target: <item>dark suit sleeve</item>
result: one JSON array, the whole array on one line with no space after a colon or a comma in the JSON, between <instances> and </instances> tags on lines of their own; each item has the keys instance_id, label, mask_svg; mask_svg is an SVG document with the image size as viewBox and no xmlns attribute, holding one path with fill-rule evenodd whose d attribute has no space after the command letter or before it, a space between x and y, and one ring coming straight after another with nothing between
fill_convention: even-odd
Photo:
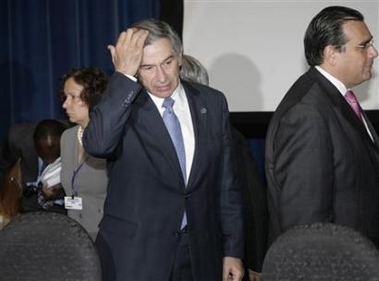
<instances>
[{"instance_id":1,"label":"dark suit sleeve","mask_svg":"<svg viewBox=\"0 0 379 281\"><path fill-rule=\"evenodd\" d=\"M236 169L236 160L234 152L232 148L233 145L229 117L226 100L223 101L223 120L224 132L222 137L224 142L223 157L221 175L221 201L222 227L224 239L224 256L229 256L243 259L244 255L244 241L243 218L243 206L240 186L238 183Z\"/></svg>"},{"instance_id":2,"label":"dark suit sleeve","mask_svg":"<svg viewBox=\"0 0 379 281\"><path fill-rule=\"evenodd\" d=\"M232 127L233 145L236 155L237 172L239 183L241 187L244 204L245 234L245 263L248 268L257 272L261 272L265 254L267 250L268 226L268 215L266 197L266 191L261 179L257 165L249 148L245 137L236 129Z\"/></svg>"},{"instance_id":3,"label":"dark suit sleeve","mask_svg":"<svg viewBox=\"0 0 379 281\"><path fill-rule=\"evenodd\" d=\"M268 174L274 175L275 186L279 188L276 210L279 222L282 232L295 225L320 221L331 221L332 219L334 169L332 141L328 126L324 116L315 108L301 102L286 113L279 121L277 130L273 137L274 157L274 163L270 163L272 171Z\"/></svg>"},{"instance_id":4,"label":"dark suit sleeve","mask_svg":"<svg viewBox=\"0 0 379 281\"><path fill-rule=\"evenodd\" d=\"M125 123L130 115L131 105L133 101L141 89L141 85L133 81L121 73L115 72L110 79L108 86L100 102L92 111L90 115L90 121L83 134L83 144L86 151L96 157L104 158L108 158L115 154L122 136Z\"/></svg>"}]
</instances>

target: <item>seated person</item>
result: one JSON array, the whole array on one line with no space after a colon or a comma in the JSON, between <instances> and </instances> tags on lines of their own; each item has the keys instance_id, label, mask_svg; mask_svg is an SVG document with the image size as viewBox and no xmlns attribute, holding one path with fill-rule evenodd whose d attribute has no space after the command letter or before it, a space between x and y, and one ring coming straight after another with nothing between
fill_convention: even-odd
<instances>
[{"instance_id":1,"label":"seated person","mask_svg":"<svg viewBox=\"0 0 379 281\"><path fill-rule=\"evenodd\" d=\"M60 205L48 203L46 206L43 202L53 200L63 195L63 189L60 187L47 190L43 188L38 189L42 173L45 167L58 159L60 155L60 137L64 130L69 127L67 123L56 120L48 119L42 121L36 125L32 123L26 124L17 124L10 127L7 140L3 145L0 157L0 166L3 176L7 174L19 159L19 164L21 177L20 184L22 187L22 194L20 200L20 211L24 212L46 210L66 213L65 209ZM40 200L38 200L38 193L40 193ZM45 196L43 200L41 196Z\"/></svg>"},{"instance_id":2,"label":"seated person","mask_svg":"<svg viewBox=\"0 0 379 281\"><path fill-rule=\"evenodd\" d=\"M6 138L2 145L0 153L0 171L1 183L18 160L19 159L23 159L22 163L20 163L20 168L22 172L24 182L31 181L37 177L38 167L38 157L35 150L33 140L33 134L37 123L19 123L10 126L7 133Z\"/></svg>"},{"instance_id":3,"label":"seated person","mask_svg":"<svg viewBox=\"0 0 379 281\"><path fill-rule=\"evenodd\" d=\"M20 197L22 193L21 177L20 166L20 160L18 160L5 174L1 184L0 195L0 228L4 227L8 223L19 213L20 205Z\"/></svg>"}]
</instances>

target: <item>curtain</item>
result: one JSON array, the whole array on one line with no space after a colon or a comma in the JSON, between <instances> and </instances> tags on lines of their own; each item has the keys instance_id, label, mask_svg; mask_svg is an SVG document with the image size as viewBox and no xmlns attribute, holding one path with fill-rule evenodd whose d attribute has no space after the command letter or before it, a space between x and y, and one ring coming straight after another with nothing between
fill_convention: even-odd
<instances>
[{"instance_id":1,"label":"curtain","mask_svg":"<svg viewBox=\"0 0 379 281\"><path fill-rule=\"evenodd\" d=\"M61 76L70 69L76 67L100 67L111 75L112 69L112 64L107 45L115 43L121 30L125 29L133 22L146 18L160 18L160 10L164 11L167 18L168 6L176 2L172 0L29 0L0 0L0 64L1 68L0 83L1 98L0 109L0 138L4 137L10 124L25 122L33 122L48 118L66 118L65 114L61 107L61 103L58 91ZM175 24L168 22L177 28L182 26L180 22ZM179 21L182 21L182 13Z\"/></svg>"}]
</instances>

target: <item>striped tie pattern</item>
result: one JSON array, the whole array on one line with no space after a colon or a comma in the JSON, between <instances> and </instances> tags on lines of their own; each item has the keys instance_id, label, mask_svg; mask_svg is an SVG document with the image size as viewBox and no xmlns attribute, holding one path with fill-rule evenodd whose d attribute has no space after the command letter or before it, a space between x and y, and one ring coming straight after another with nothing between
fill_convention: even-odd
<instances>
[{"instance_id":1,"label":"striped tie pattern","mask_svg":"<svg viewBox=\"0 0 379 281\"><path fill-rule=\"evenodd\" d=\"M349 90L349 92L348 90L344 96L347 101L357 116L360 120L362 119L361 115L361 111L360 106L356 97L353 91Z\"/></svg>"}]
</instances>

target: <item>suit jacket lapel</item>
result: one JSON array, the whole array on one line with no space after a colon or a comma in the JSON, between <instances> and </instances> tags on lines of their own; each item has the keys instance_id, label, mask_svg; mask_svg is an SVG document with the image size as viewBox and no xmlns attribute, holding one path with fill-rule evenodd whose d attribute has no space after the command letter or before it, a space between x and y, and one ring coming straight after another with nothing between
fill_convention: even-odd
<instances>
[{"instance_id":1,"label":"suit jacket lapel","mask_svg":"<svg viewBox=\"0 0 379 281\"><path fill-rule=\"evenodd\" d=\"M367 142L369 146L375 146L375 151L379 151L378 141L379 141L378 137L372 125L364 111L362 109L362 114L366 122L373 137L374 143L369 135L363 122L358 119L345 99L341 94L330 81L329 81L320 73L314 68L311 68L310 73L316 78L323 89L322 92L326 94L331 102L333 106L337 108L336 112L340 111L342 115L351 125L353 127L359 132L363 139Z\"/></svg>"},{"instance_id":2,"label":"suit jacket lapel","mask_svg":"<svg viewBox=\"0 0 379 281\"><path fill-rule=\"evenodd\" d=\"M194 132L195 144L194 155L190 173L188 182L187 189L191 189L201 177L202 173L208 169L204 168L208 165L209 160L207 152L208 141L207 134L208 119L207 116L208 109L203 101L199 92L188 84L183 81L183 86L185 90L191 114Z\"/></svg>"},{"instance_id":3,"label":"suit jacket lapel","mask_svg":"<svg viewBox=\"0 0 379 281\"><path fill-rule=\"evenodd\" d=\"M169 134L166 128L163 120L156 106L147 93L144 91L139 96L133 105L137 108L132 114L133 121L138 134L144 135L140 140L148 140L143 145L156 148L152 151L159 151L162 157L158 157L154 153L150 158L158 173L160 178L167 181L167 183L172 183L173 176L175 179L175 186L184 186L184 182L175 149L173 145ZM175 172L167 176L167 166L162 164L162 160L167 162L172 168L170 170ZM150 149L145 151L149 153Z\"/></svg>"},{"instance_id":4,"label":"suit jacket lapel","mask_svg":"<svg viewBox=\"0 0 379 281\"><path fill-rule=\"evenodd\" d=\"M341 94L330 81L329 81L320 73L314 68L311 68L310 73L318 80L321 87L323 88L322 93L324 93L331 102L332 106L336 108L336 112L341 112L342 116L358 131L359 131L363 138L365 138L369 141L372 142L370 137L367 132L363 122L360 121L352 110L350 106L345 99ZM367 117L364 118L368 121Z\"/></svg>"},{"instance_id":5,"label":"suit jacket lapel","mask_svg":"<svg viewBox=\"0 0 379 281\"><path fill-rule=\"evenodd\" d=\"M138 97L134 104L136 110L132 112L132 117L138 134L144 134L144 138L139 138L142 140L150 140L143 145L154 146L157 151L160 151L164 158L169 164L175 172L169 177L167 177L167 169L161 169L166 165L161 165L162 159L152 156L150 159L154 162L153 164L156 168L160 178L169 178L167 184L172 184L172 177L175 173L176 182L176 186L180 185L185 189L185 185L183 180L179 162L173 145L162 118L154 103L144 90ZM188 101L194 130L195 146L194 155L188 182L187 189L189 189L200 179L202 174L209 162L207 151L208 142L207 135L207 113L208 109L205 104L199 92L188 84L183 82L183 84Z\"/></svg>"}]
</instances>

